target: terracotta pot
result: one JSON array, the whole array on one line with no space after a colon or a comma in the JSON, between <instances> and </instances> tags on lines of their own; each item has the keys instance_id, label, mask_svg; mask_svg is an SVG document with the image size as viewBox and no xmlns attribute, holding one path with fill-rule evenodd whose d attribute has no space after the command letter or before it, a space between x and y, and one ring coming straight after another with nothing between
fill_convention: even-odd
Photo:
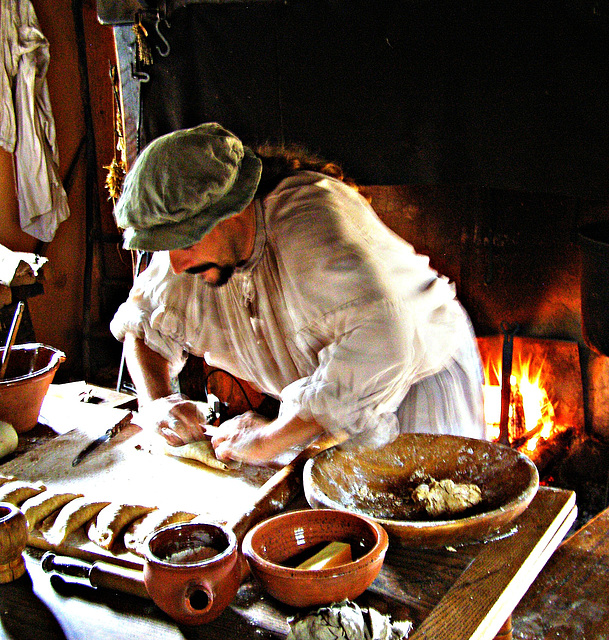
<instances>
[{"instance_id":1,"label":"terracotta pot","mask_svg":"<svg viewBox=\"0 0 609 640\"><path fill-rule=\"evenodd\" d=\"M241 577L237 540L235 535L230 529L215 523L189 523L170 524L151 535L146 545L146 557L144 569L144 578L147 590L156 605L176 621L188 625L199 625L217 618L233 599L240 585Z\"/></svg>"},{"instance_id":2,"label":"terracotta pot","mask_svg":"<svg viewBox=\"0 0 609 640\"><path fill-rule=\"evenodd\" d=\"M12 504L0 501L0 583L8 583L20 577L26 571L22 553L27 543L28 533L27 520L22 511Z\"/></svg>"},{"instance_id":3,"label":"terracotta pot","mask_svg":"<svg viewBox=\"0 0 609 640\"><path fill-rule=\"evenodd\" d=\"M14 345L10 352L7 370L4 379L0 381L0 419L10 423L19 434L25 432L36 426L43 400L59 366L65 359L65 354L58 350L46 345L35 343ZM5 350L1 347L0 354Z\"/></svg>"},{"instance_id":4,"label":"terracotta pot","mask_svg":"<svg viewBox=\"0 0 609 640\"><path fill-rule=\"evenodd\" d=\"M346 599L354 599L367 589L380 572L388 546L388 536L382 526L363 516L342 511L305 509L289 512L272 517L258 524L247 533L243 541L242 550L254 574L268 593L281 602L298 607L328 604ZM311 570L294 568L295 558L314 552L321 546L334 541L347 542L351 545L353 561L330 568Z\"/></svg>"}]
</instances>

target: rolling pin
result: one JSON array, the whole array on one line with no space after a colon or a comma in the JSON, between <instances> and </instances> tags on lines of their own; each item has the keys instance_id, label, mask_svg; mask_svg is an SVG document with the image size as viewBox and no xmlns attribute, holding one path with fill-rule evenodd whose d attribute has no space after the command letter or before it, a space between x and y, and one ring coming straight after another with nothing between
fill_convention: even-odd
<instances>
[{"instance_id":1,"label":"rolling pin","mask_svg":"<svg viewBox=\"0 0 609 640\"><path fill-rule=\"evenodd\" d=\"M65 556L58 556L52 552L46 552L42 558L41 565L44 572L50 574L59 576L68 582L86 585L95 588L102 587L150 599L144 581L142 571L99 561L91 563Z\"/></svg>"}]
</instances>

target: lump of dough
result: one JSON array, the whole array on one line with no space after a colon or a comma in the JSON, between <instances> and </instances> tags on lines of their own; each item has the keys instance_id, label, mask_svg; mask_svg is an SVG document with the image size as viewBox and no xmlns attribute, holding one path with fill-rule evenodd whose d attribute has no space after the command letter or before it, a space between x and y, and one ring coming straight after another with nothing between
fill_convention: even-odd
<instances>
[{"instance_id":1,"label":"lump of dough","mask_svg":"<svg viewBox=\"0 0 609 640\"><path fill-rule=\"evenodd\" d=\"M480 488L474 484L460 484L448 479L437 481L433 479L428 483L424 483L416 487L412 493L412 499L419 506L425 509L428 515L434 517L450 515L459 513L479 503L482 497Z\"/></svg>"},{"instance_id":2,"label":"lump of dough","mask_svg":"<svg viewBox=\"0 0 609 640\"><path fill-rule=\"evenodd\" d=\"M190 443L177 446L170 445L163 436L155 433L143 432L136 447L144 450L152 454L163 454L183 459L193 460L211 468L223 471L239 467L241 463L232 461L224 462L217 459L210 437L208 437L200 441ZM208 429L211 428L208 424Z\"/></svg>"},{"instance_id":3,"label":"lump of dough","mask_svg":"<svg viewBox=\"0 0 609 640\"><path fill-rule=\"evenodd\" d=\"M179 446L171 446L163 439L162 447L165 454L181 458L194 460L212 468L220 470L226 470L238 466L238 463L226 462L217 459L211 442L207 439Z\"/></svg>"}]
</instances>

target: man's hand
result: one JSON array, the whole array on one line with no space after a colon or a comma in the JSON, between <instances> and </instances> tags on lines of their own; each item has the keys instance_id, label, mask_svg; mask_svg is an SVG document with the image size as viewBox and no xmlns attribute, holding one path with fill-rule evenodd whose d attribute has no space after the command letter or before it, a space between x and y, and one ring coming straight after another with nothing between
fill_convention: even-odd
<instances>
[{"instance_id":1,"label":"man's hand","mask_svg":"<svg viewBox=\"0 0 609 640\"><path fill-rule=\"evenodd\" d=\"M257 465L261 465L276 460L282 454L295 447L305 446L320 435L323 431L322 427L313 421L306 422L296 417L289 419L278 419L270 421L252 411L248 411L221 424L212 438L211 443L219 460L234 460Z\"/></svg>"},{"instance_id":2,"label":"man's hand","mask_svg":"<svg viewBox=\"0 0 609 640\"><path fill-rule=\"evenodd\" d=\"M155 400L146 404L140 411L144 428L152 430L162 435L171 446L180 446L188 443L203 440L206 436L206 424L205 417L198 411L196 403L179 394L173 394Z\"/></svg>"},{"instance_id":3,"label":"man's hand","mask_svg":"<svg viewBox=\"0 0 609 640\"><path fill-rule=\"evenodd\" d=\"M262 464L271 460L277 455L272 441L269 437L269 429L270 421L252 411L249 411L224 422L217 429L211 441L217 458L224 461L232 460L244 462L251 464Z\"/></svg>"}]
</instances>

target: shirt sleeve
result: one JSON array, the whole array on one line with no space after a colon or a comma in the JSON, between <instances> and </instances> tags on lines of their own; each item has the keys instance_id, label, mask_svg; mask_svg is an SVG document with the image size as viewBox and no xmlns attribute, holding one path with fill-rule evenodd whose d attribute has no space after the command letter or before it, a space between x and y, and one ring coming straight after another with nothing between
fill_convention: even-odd
<instances>
[{"instance_id":1,"label":"shirt sleeve","mask_svg":"<svg viewBox=\"0 0 609 640\"><path fill-rule=\"evenodd\" d=\"M168 277L170 269L168 254L164 252L156 252L149 265L136 279L126 302L119 307L110 325L110 330L118 340L123 341L127 333L131 333L144 340L146 345L166 359L170 366L170 374L174 377L182 370L187 358L184 348L185 341L186 315L189 294L188 281L183 278L174 278Z\"/></svg>"},{"instance_id":2,"label":"shirt sleeve","mask_svg":"<svg viewBox=\"0 0 609 640\"><path fill-rule=\"evenodd\" d=\"M283 414L297 415L303 419L313 418L327 430L335 433L344 430L359 443L369 446L381 446L393 440L400 433L395 411L416 376L418 338L413 330L410 337L397 309L385 301L343 308L324 318L326 335L334 334L334 340L318 352L318 367L311 375L302 378L287 386L281 394Z\"/></svg>"}]
</instances>

